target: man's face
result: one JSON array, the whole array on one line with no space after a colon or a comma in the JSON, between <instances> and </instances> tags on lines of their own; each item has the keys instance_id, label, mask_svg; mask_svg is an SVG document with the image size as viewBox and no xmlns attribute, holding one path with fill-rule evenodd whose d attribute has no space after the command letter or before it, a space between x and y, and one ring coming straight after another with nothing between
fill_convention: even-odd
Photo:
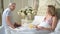
<instances>
[{"instance_id":1,"label":"man's face","mask_svg":"<svg viewBox=\"0 0 60 34\"><path fill-rule=\"evenodd\" d=\"M13 11L16 7L16 5L14 4L10 6L10 9Z\"/></svg>"}]
</instances>

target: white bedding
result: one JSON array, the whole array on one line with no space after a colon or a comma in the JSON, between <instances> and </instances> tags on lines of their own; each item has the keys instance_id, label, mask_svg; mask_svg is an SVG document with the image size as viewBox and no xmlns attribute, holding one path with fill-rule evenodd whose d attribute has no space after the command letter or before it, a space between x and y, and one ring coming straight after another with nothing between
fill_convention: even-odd
<instances>
[{"instance_id":1,"label":"white bedding","mask_svg":"<svg viewBox=\"0 0 60 34\"><path fill-rule=\"evenodd\" d=\"M60 31L58 31L60 28L60 24L57 24L57 26L54 32L49 33L49 31L44 30L46 31L39 30L41 31L38 31L34 29L28 29L30 28L23 27L16 29L10 29L11 34L56 34L60 34ZM40 23L41 19L42 21L44 17L43 16L36 16L33 22L34 24L38 24L39 21ZM0 34L4 34L4 27L0 27ZM57 23L60 23L60 19L59 22ZM38 19L36 18L38 17ZM43 33L43 32L44 32L45 33Z\"/></svg>"}]
</instances>

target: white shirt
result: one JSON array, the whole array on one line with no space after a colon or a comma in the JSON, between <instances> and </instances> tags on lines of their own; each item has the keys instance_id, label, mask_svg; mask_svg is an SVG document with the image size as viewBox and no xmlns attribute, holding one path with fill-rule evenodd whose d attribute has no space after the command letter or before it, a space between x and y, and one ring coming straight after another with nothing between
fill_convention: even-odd
<instances>
[{"instance_id":1,"label":"white shirt","mask_svg":"<svg viewBox=\"0 0 60 34\"><path fill-rule=\"evenodd\" d=\"M12 10L11 12L10 8L6 8L8 9L5 9L2 15L2 26L6 26L7 25L6 18L8 16L10 16L11 19L10 20L12 24L14 22L12 18L12 12L11 14Z\"/></svg>"}]
</instances>

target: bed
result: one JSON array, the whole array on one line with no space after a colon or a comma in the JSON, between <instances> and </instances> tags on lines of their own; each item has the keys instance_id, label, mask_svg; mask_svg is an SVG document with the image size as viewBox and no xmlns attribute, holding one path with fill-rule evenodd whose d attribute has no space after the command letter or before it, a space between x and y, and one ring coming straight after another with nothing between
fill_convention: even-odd
<instances>
[{"instance_id":1,"label":"bed","mask_svg":"<svg viewBox=\"0 0 60 34\"><path fill-rule=\"evenodd\" d=\"M58 20L58 22L57 27L56 27L54 32L50 32L45 30L45 31L42 32L42 30L38 31L35 29L30 29L27 27L22 27L14 29L10 28L9 30L11 34L60 34L60 20ZM32 23L33 24L37 25L38 24L42 21L45 16L35 16L35 17ZM0 34L5 34L4 31L4 26L1 26L0 29ZM28 26L27 24L26 26ZM37 23L36 24L36 22L37 22Z\"/></svg>"}]
</instances>

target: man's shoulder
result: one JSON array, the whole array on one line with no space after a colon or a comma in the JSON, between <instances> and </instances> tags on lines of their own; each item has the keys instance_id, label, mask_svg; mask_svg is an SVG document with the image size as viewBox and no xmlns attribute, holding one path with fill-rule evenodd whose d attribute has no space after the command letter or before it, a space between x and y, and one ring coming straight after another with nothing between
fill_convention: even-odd
<instances>
[{"instance_id":1,"label":"man's shoulder","mask_svg":"<svg viewBox=\"0 0 60 34\"><path fill-rule=\"evenodd\" d=\"M7 8L3 11L11 11L9 10L11 9Z\"/></svg>"},{"instance_id":2,"label":"man's shoulder","mask_svg":"<svg viewBox=\"0 0 60 34\"><path fill-rule=\"evenodd\" d=\"M11 9L7 8L3 11L7 13L8 12L10 12L10 10Z\"/></svg>"},{"instance_id":3,"label":"man's shoulder","mask_svg":"<svg viewBox=\"0 0 60 34\"><path fill-rule=\"evenodd\" d=\"M3 15L7 15L10 14L11 11L7 8L6 8L3 13Z\"/></svg>"}]
</instances>

